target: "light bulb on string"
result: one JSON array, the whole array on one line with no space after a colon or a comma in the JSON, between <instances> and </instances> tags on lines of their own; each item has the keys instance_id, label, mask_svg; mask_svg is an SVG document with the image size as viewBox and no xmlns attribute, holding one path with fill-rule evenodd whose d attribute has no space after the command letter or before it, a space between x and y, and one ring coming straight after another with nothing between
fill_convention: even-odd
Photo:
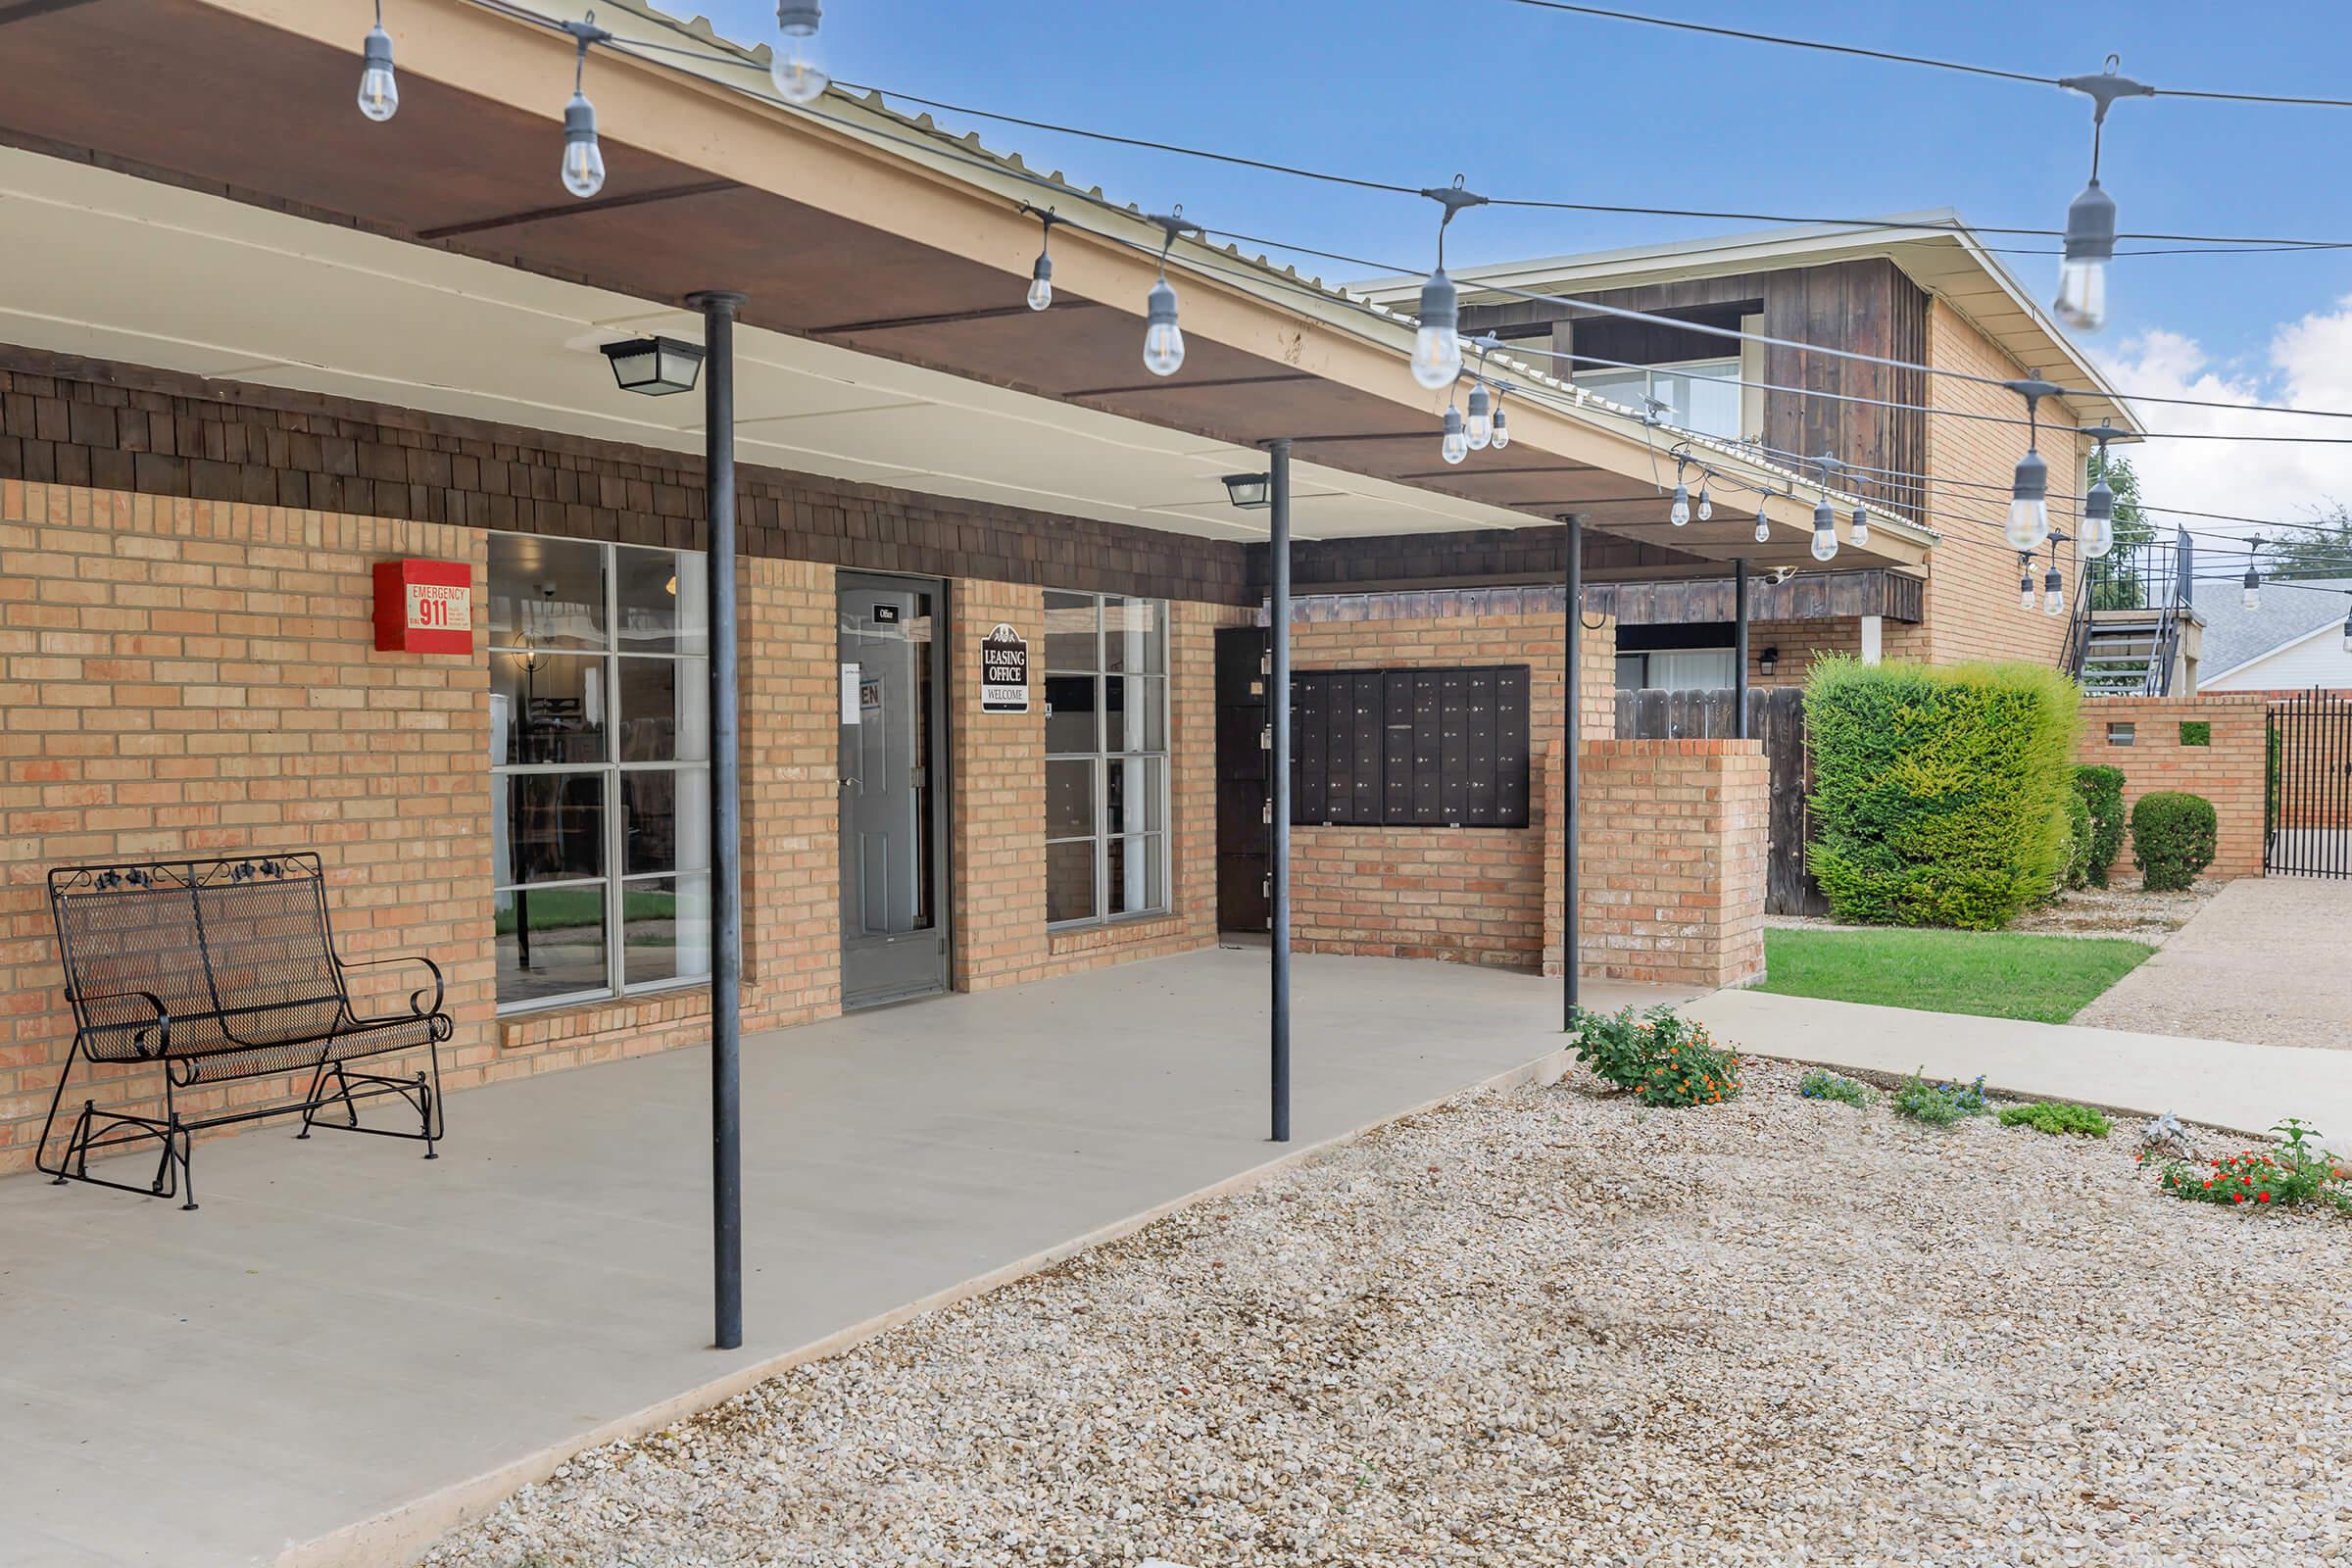
<instances>
[{"instance_id":1,"label":"light bulb on string","mask_svg":"<svg viewBox=\"0 0 2352 1568\"><path fill-rule=\"evenodd\" d=\"M1459 314L1458 291L1445 270L1445 233L1456 215L1466 207L1484 204L1487 199L1465 190L1463 176L1457 175L1451 186L1425 189L1419 193L1443 207L1437 250L1437 265L1422 286L1410 369L1416 383L1430 391L1448 389L1458 380L1464 363L1458 332Z\"/></svg>"},{"instance_id":2,"label":"light bulb on string","mask_svg":"<svg viewBox=\"0 0 2352 1568\"><path fill-rule=\"evenodd\" d=\"M1690 495L1686 485L1679 479L1674 489L1669 514L1670 524L1677 527L1685 526L1690 520L1691 514Z\"/></svg>"},{"instance_id":3,"label":"light bulb on string","mask_svg":"<svg viewBox=\"0 0 2352 1568\"><path fill-rule=\"evenodd\" d=\"M830 84L830 78L819 63L817 44L821 8L820 0L782 0L778 7L778 24L782 39L771 51L770 75L777 92L789 102L805 105L816 101Z\"/></svg>"},{"instance_id":4,"label":"light bulb on string","mask_svg":"<svg viewBox=\"0 0 2352 1568\"><path fill-rule=\"evenodd\" d=\"M1468 445L1462 414L1458 408L1449 405L1444 419L1441 453L1444 461L1449 465L1459 465L1467 457Z\"/></svg>"},{"instance_id":5,"label":"light bulb on string","mask_svg":"<svg viewBox=\"0 0 2352 1568\"><path fill-rule=\"evenodd\" d=\"M1870 529L1869 514L1865 506L1857 503L1852 510L1849 521L1849 541L1856 547L1866 547L1870 539Z\"/></svg>"},{"instance_id":6,"label":"light bulb on string","mask_svg":"<svg viewBox=\"0 0 2352 1568\"><path fill-rule=\"evenodd\" d=\"M2032 561L2029 555L2021 558L2021 578L2019 588L2019 603L2021 611L2030 612L2034 609L2035 592L2032 569Z\"/></svg>"},{"instance_id":7,"label":"light bulb on string","mask_svg":"<svg viewBox=\"0 0 2352 1568\"><path fill-rule=\"evenodd\" d=\"M2012 548L2025 555L2038 549L2051 532L2047 501L2048 476L2046 464L2037 451L2037 409L2039 399L2057 389L2036 377L2006 383L2027 398L2029 413L2029 451L2020 459L2013 475L2012 499L2003 521L2004 537Z\"/></svg>"},{"instance_id":8,"label":"light bulb on string","mask_svg":"<svg viewBox=\"0 0 2352 1568\"><path fill-rule=\"evenodd\" d=\"M381 0L377 0L374 24L365 38L363 47L364 69L357 96L358 107L370 122L383 122L393 119L399 107L399 89L395 71L392 39L382 24Z\"/></svg>"},{"instance_id":9,"label":"light bulb on string","mask_svg":"<svg viewBox=\"0 0 2352 1568\"><path fill-rule=\"evenodd\" d=\"M1493 423L1493 430L1491 444L1494 450L1499 451L1509 447L1510 437L1505 413L1501 406L1501 391L1498 386Z\"/></svg>"},{"instance_id":10,"label":"light bulb on string","mask_svg":"<svg viewBox=\"0 0 2352 1568\"><path fill-rule=\"evenodd\" d=\"M2258 611L2260 603L2261 576L2256 565L2250 561L2242 579L2241 603L2244 610L2250 612Z\"/></svg>"},{"instance_id":11,"label":"light bulb on string","mask_svg":"<svg viewBox=\"0 0 2352 1568\"><path fill-rule=\"evenodd\" d=\"M1707 479L1703 479L1695 505L1694 514L1698 520L1703 521L1711 520L1714 509Z\"/></svg>"},{"instance_id":12,"label":"light bulb on string","mask_svg":"<svg viewBox=\"0 0 2352 1568\"><path fill-rule=\"evenodd\" d=\"M2123 96L2154 96L2156 89L2116 74L2121 58L2111 54L2098 74L2061 78L2058 84L2090 97L2094 101L2093 151L2088 184L2069 206L2054 312L2065 324L2081 331L2095 331L2103 325L2107 315L2108 269L2115 254L2118 208L2099 182L2104 121L2113 102Z\"/></svg>"},{"instance_id":13,"label":"light bulb on string","mask_svg":"<svg viewBox=\"0 0 2352 1568\"><path fill-rule=\"evenodd\" d=\"M2114 544L2113 518L2116 497L2108 481L2109 466L2108 441L2124 432L2104 424L2088 431L2098 442L2092 468L2093 480L2082 497L2079 530L2078 547L2086 559L2102 559L2112 551Z\"/></svg>"},{"instance_id":14,"label":"light bulb on string","mask_svg":"<svg viewBox=\"0 0 2352 1568\"><path fill-rule=\"evenodd\" d=\"M1469 450L1485 450L1492 443L1494 431L1493 398L1482 380L1474 385L1468 401L1468 411L1465 422L1465 433Z\"/></svg>"},{"instance_id":15,"label":"light bulb on string","mask_svg":"<svg viewBox=\"0 0 2352 1568\"><path fill-rule=\"evenodd\" d=\"M561 170L564 186L574 196L583 200L595 197L605 185L606 169L598 137L596 112L584 93L584 69L591 43L609 39L611 34L595 25L593 11L582 22L564 25L575 38L575 89L564 110L564 144Z\"/></svg>"},{"instance_id":16,"label":"light bulb on string","mask_svg":"<svg viewBox=\"0 0 2352 1568\"><path fill-rule=\"evenodd\" d=\"M2047 615L2055 618L2065 614L2066 599L2063 578L2056 563L2056 551L2053 545L2051 563L2044 578L2043 591L2043 608Z\"/></svg>"},{"instance_id":17,"label":"light bulb on string","mask_svg":"<svg viewBox=\"0 0 2352 1568\"><path fill-rule=\"evenodd\" d=\"M1834 508L1826 495L1819 500L1815 509L1811 552L1814 559L1825 564L1834 559L1838 553L1839 546L1836 533L1836 519Z\"/></svg>"},{"instance_id":18,"label":"light bulb on string","mask_svg":"<svg viewBox=\"0 0 2352 1568\"><path fill-rule=\"evenodd\" d=\"M1753 536L1755 541L1760 544L1769 543L1771 536L1771 530L1764 507L1761 502L1756 515Z\"/></svg>"},{"instance_id":19,"label":"light bulb on string","mask_svg":"<svg viewBox=\"0 0 2352 1568\"><path fill-rule=\"evenodd\" d=\"M1051 229L1060 220L1050 210L1024 209L1040 220L1044 231L1041 240L1041 250L1033 265L1031 281L1025 295L1025 303L1032 312L1048 311L1053 302L1053 265L1050 253Z\"/></svg>"},{"instance_id":20,"label":"light bulb on string","mask_svg":"<svg viewBox=\"0 0 2352 1568\"><path fill-rule=\"evenodd\" d=\"M1199 225L1184 221L1180 205L1170 215L1152 220L1162 227L1165 237L1159 259L1159 276L1148 296L1144 363L1149 372L1161 377L1173 375L1183 366L1186 349L1178 318L1177 295L1165 275L1166 258L1177 236L1185 231L1199 232Z\"/></svg>"}]
</instances>

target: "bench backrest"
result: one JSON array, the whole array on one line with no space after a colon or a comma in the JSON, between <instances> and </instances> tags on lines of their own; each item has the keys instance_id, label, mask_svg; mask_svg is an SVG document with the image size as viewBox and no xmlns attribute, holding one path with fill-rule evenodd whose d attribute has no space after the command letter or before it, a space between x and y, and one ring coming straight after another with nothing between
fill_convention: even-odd
<instances>
[{"instance_id":1,"label":"bench backrest","mask_svg":"<svg viewBox=\"0 0 2352 1568\"><path fill-rule=\"evenodd\" d=\"M347 999L333 951L320 864L313 854L72 867L50 872L50 892L69 991L93 1055L132 1054L128 1039L152 1021L152 1011L134 996L122 1002L97 1000L122 993L152 993L171 1013L173 1054L324 1035L347 1013ZM123 1049L101 1049L111 1039Z\"/></svg>"}]
</instances>

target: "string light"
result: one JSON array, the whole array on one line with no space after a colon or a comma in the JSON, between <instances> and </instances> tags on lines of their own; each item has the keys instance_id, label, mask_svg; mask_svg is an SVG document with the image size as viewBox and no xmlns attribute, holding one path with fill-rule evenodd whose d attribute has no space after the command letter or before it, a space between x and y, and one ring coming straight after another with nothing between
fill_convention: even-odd
<instances>
[{"instance_id":1,"label":"string light","mask_svg":"<svg viewBox=\"0 0 2352 1568\"><path fill-rule=\"evenodd\" d=\"M1497 382L1495 386L1494 407L1491 444L1494 450L1500 451L1506 449L1511 442L1504 411L1501 406L1502 397L1508 389L1507 383Z\"/></svg>"},{"instance_id":2,"label":"string light","mask_svg":"<svg viewBox=\"0 0 2352 1568\"><path fill-rule=\"evenodd\" d=\"M1165 236L1159 258L1158 277L1148 297L1144 362L1149 372L1161 377L1173 375L1183 366L1186 350L1178 318L1177 295L1165 276L1166 260L1176 238L1185 231L1198 232L1198 225L1185 222L1180 204L1172 214L1153 219L1161 227Z\"/></svg>"},{"instance_id":3,"label":"string light","mask_svg":"<svg viewBox=\"0 0 2352 1568\"><path fill-rule=\"evenodd\" d=\"M1468 448L1473 451L1484 450L1492 443L1494 432L1493 400L1483 380L1474 385L1469 398L1465 431Z\"/></svg>"},{"instance_id":4,"label":"string light","mask_svg":"<svg viewBox=\"0 0 2352 1568\"><path fill-rule=\"evenodd\" d=\"M1866 507L1857 503L1852 510L1849 522L1850 542L1857 547L1866 547L1870 539L1869 515Z\"/></svg>"},{"instance_id":5,"label":"string light","mask_svg":"<svg viewBox=\"0 0 2352 1568\"><path fill-rule=\"evenodd\" d=\"M1839 547L1836 532L1836 517L1833 506L1825 493L1818 501L1815 509L1811 553L1814 559L1826 564L1837 556Z\"/></svg>"},{"instance_id":6,"label":"string light","mask_svg":"<svg viewBox=\"0 0 2352 1568\"><path fill-rule=\"evenodd\" d=\"M1423 189L1420 193L1443 208L1437 247L1437 267L1424 282L1410 368L1417 383L1431 391L1450 388L1459 377L1463 363L1458 331L1458 291L1444 270L1445 233L1455 217L1466 207L1484 204L1488 199L1464 189L1464 176L1457 174L1451 186Z\"/></svg>"},{"instance_id":7,"label":"string light","mask_svg":"<svg viewBox=\"0 0 2352 1568\"><path fill-rule=\"evenodd\" d=\"M1678 527L1684 526L1690 521L1691 514L1690 500L1687 486L1681 477L1678 467L1678 479L1673 491L1669 519L1672 525Z\"/></svg>"},{"instance_id":8,"label":"string light","mask_svg":"<svg viewBox=\"0 0 2352 1568\"><path fill-rule=\"evenodd\" d=\"M1711 471L1703 474L1694 514L1701 522L1711 520L1714 511L1709 488L1712 478Z\"/></svg>"},{"instance_id":9,"label":"string light","mask_svg":"<svg viewBox=\"0 0 2352 1568\"><path fill-rule=\"evenodd\" d=\"M364 68L357 97L358 106L368 120L378 122L388 122L396 115L399 105L399 92L395 71L392 39L382 24L381 0L376 1L374 24L363 42Z\"/></svg>"},{"instance_id":10,"label":"string light","mask_svg":"<svg viewBox=\"0 0 2352 1568\"><path fill-rule=\"evenodd\" d=\"M2063 578L2057 563L2057 541L2054 537L2051 543L2049 564L2044 580L2043 608L2047 615L2054 618L2065 615L2066 596Z\"/></svg>"},{"instance_id":11,"label":"string light","mask_svg":"<svg viewBox=\"0 0 2352 1568\"><path fill-rule=\"evenodd\" d=\"M1753 537L1758 544L1770 543L1771 531L1763 503L1760 501L1756 516Z\"/></svg>"},{"instance_id":12,"label":"string light","mask_svg":"<svg viewBox=\"0 0 2352 1568\"><path fill-rule=\"evenodd\" d=\"M1468 445L1463 416L1458 407L1449 405L1444 419L1444 431L1441 450L1444 461L1449 465L1459 465L1467 457Z\"/></svg>"},{"instance_id":13,"label":"string light","mask_svg":"<svg viewBox=\"0 0 2352 1568\"><path fill-rule=\"evenodd\" d=\"M830 84L830 77L818 64L815 41L820 25L821 0L782 0L777 9L781 43L771 51L770 77L779 94L792 103L806 105L818 99Z\"/></svg>"},{"instance_id":14,"label":"string light","mask_svg":"<svg viewBox=\"0 0 2352 1568\"><path fill-rule=\"evenodd\" d=\"M2352 612L2348 612L2343 631L2342 646L2345 653L2352 653Z\"/></svg>"},{"instance_id":15,"label":"string light","mask_svg":"<svg viewBox=\"0 0 2352 1568\"><path fill-rule=\"evenodd\" d=\"M2031 552L2020 552L2021 577L2019 587L2019 604L2021 611L2030 612L2034 609L2035 592L2033 574L2033 558Z\"/></svg>"},{"instance_id":16,"label":"string light","mask_svg":"<svg viewBox=\"0 0 2352 1568\"><path fill-rule=\"evenodd\" d=\"M2037 450L2037 408L2039 399L2058 390L2035 377L2007 383L2027 399L2029 421L2029 450L2015 467L2011 501L2004 522L2004 535L2011 547L2029 555L2050 536L2050 524L2047 501L2047 466Z\"/></svg>"},{"instance_id":17,"label":"string light","mask_svg":"<svg viewBox=\"0 0 2352 1568\"><path fill-rule=\"evenodd\" d=\"M2113 522L2115 496L2108 482L2110 468L2109 442L2129 433L2111 425L2101 424L2082 431L2096 441L2094 482L2087 487L2081 504L2079 548L2088 559L2101 559L2109 554L2114 544Z\"/></svg>"},{"instance_id":18,"label":"string light","mask_svg":"<svg viewBox=\"0 0 2352 1568\"><path fill-rule=\"evenodd\" d=\"M2123 96L2153 96L2156 89L2115 74L2121 59L2110 54L2100 74L2062 78L2060 85L2091 97L2094 103L2093 151L2089 182L2068 209L2058 291L2052 308L2063 322L2081 331L2095 331L2103 325L2107 315L2107 273L2116 249L2117 206L2100 184L2100 158L2104 120L2114 100Z\"/></svg>"},{"instance_id":19,"label":"string light","mask_svg":"<svg viewBox=\"0 0 2352 1568\"><path fill-rule=\"evenodd\" d=\"M593 10L581 22L563 24L575 40L575 90L564 110L564 146L561 174L566 190L579 199L596 197L606 182L606 169L599 143L595 109L584 93L584 68L591 44L611 38L611 34L595 25Z\"/></svg>"},{"instance_id":20,"label":"string light","mask_svg":"<svg viewBox=\"0 0 2352 1568\"><path fill-rule=\"evenodd\" d=\"M2255 562L2251 558L2243 575L2241 603L2244 611L2253 612L2259 610L2260 600L2261 576Z\"/></svg>"},{"instance_id":21,"label":"string light","mask_svg":"<svg viewBox=\"0 0 2352 1568\"><path fill-rule=\"evenodd\" d=\"M1024 297L1027 305L1032 312L1043 312L1052 306L1054 295L1052 280L1053 266L1050 254L1051 228L1060 220L1052 210L1025 208L1023 210L1038 218L1042 224L1041 250L1033 266L1031 282Z\"/></svg>"}]
</instances>

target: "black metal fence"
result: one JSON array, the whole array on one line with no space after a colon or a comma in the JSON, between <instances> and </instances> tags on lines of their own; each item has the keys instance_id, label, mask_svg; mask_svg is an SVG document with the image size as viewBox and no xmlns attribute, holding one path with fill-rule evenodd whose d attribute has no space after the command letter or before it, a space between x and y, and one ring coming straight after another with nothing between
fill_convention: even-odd
<instances>
[{"instance_id":1,"label":"black metal fence","mask_svg":"<svg viewBox=\"0 0 2352 1568\"><path fill-rule=\"evenodd\" d=\"M2266 731L2265 873L2352 878L2352 697L2316 689L2270 706Z\"/></svg>"}]
</instances>

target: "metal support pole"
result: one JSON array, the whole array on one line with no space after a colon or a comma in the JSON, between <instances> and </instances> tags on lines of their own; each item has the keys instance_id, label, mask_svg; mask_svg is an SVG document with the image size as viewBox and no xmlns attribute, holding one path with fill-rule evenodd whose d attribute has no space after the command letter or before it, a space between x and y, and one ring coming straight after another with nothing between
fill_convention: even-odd
<instances>
[{"instance_id":1,"label":"metal support pole","mask_svg":"<svg viewBox=\"0 0 2352 1568\"><path fill-rule=\"evenodd\" d=\"M1566 695L1563 727L1563 820L1562 824L1563 887L1562 932L1563 1032L1574 1030L1579 1004L1581 957L1578 862L1580 786L1579 771L1582 694L1582 517L1572 514L1565 518L1566 590L1564 651Z\"/></svg>"},{"instance_id":2,"label":"metal support pole","mask_svg":"<svg viewBox=\"0 0 2352 1568\"><path fill-rule=\"evenodd\" d=\"M1735 563L1735 736L1742 740L1750 738L1749 702L1749 577L1747 562L1742 558Z\"/></svg>"},{"instance_id":3,"label":"metal support pole","mask_svg":"<svg viewBox=\"0 0 2352 1568\"><path fill-rule=\"evenodd\" d=\"M735 1349L743 1344L740 1068L741 977L743 951L740 889L740 829L733 328L741 294L708 290L688 298L705 316L706 472L708 523L708 602L710 617L710 671L712 972L711 977L711 1063L714 1344L718 1349Z\"/></svg>"},{"instance_id":4,"label":"metal support pole","mask_svg":"<svg viewBox=\"0 0 2352 1568\"><path fill-rule=\"evenodd\" d=\"M1268 779L1271 821L1270 945L1271 949L1271 1139L1287 1143L1291 1137L1291 439L1270 441L1271 564L1269 692L1270 739Z\"/></svg>"}]
</instances>

